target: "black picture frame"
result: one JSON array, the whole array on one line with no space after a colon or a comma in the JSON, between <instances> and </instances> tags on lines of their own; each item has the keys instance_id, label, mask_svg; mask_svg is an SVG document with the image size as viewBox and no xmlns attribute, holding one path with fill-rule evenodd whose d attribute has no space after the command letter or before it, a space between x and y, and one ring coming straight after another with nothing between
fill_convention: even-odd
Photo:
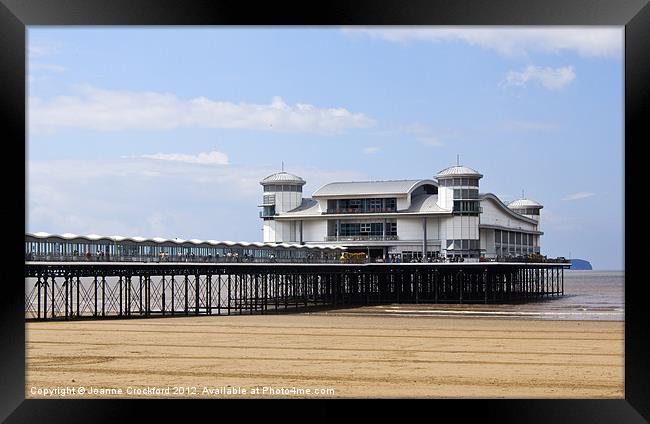
<instances>
[{"instance_id":1,"label":"black picture frame","mask_svg":"<svg viewBox=\"0 0 650 424\"><path fill-rule=\"evenodd\" d=\"M18 154L5 153L5 186L17 189L5 206L13 215L6 214L4 242L9 248L4 257L5 278L2 282L0 388L0 419L10 422L83 422L135 420L146 422L155 419L147 412L152 408L187 420L198 410L211 411L207 421L238 419L224 414L225 409L250 421L270 418L312 420L346 418L370 420L379 417L404 421L416 410L428 420L451 419L509 422L600 423L619 422L640 423L650 420L649 315L645 307L647 282L642 277L643 253L642 234L635 230L644 226L641 213L645 208L631 203L639 200L644 155L639 151L648 141L643 137L650 104L650 7L647 0L496 0L488 1L454 0L332 0L324 2L251 2L230 0L0 0L0 115L3 123L5 152L17 145ZM25 400L25 328L22 277L24 230L14 224L25 218L26 193L19 185L20 175L25 176L26 143L25 108L25 26L46 25L242 25L612 25L625 27L625 222L631 225L635 237L625 237L625 270L628 282L625 286L625 400L463 400L397 403L389 401L355 404L349 410L350 401L310 401L306 402L264 401L262 408L252 408L236 401L193 402L184 400L135 402L126 400Z\"/></svg>"}]
</instances>

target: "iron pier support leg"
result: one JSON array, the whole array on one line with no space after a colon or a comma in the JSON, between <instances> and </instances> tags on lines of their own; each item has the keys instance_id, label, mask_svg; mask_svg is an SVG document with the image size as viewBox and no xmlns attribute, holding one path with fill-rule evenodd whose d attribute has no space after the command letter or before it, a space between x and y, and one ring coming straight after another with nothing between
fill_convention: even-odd
<instances>
[{"instance_id":1,"label":"iron pier support leg","mask_svg":"<svg viewBox=\"0 0 650 424\"><path fill-rule=\"evenodd\" d=\"M64 319L68 319L69 310L68 305L69 307L69 284L70 278L69 274L66 273L65 277L64 278L63 286L65 287L65 296L64 294L65 299L64 318Z\"/></svg>"},{"instance_id":2,"label":"iron pier support leg","mask_svg":"<svg viewBox=\"0 0 650 424\"><path fill-rule=\"evenodd\" d=\"M207 313L208 315L212 315L212 276L213 275L209 274L206 277L206 289L207 309Z\"/></svg>"},{"instance_id":3,"label":"iron pier support leg","mask_svg":"<svg viewBox=\"0 0 650 424\"><path fill-rule=\"evenodd\" d=\"M102 284L102 317L106 316L105 315L106 298L105 293L105 283L106 285L105 275L102 274L101 280Z\"/></svg>"},{"instance_id":4,"label":"iron pier support leg","mask_svg":"<svg viewBox=\"0 0 650 424\"><path fill-rule=\"evenodd\" d=\"M98 313L98 278L96 273L94 276L94 307L93 316L97 317Z\"/></svg>"},{"instance_id":5,"label":"iron pier support leg","mask_svg":"<svg viewBox=\"0 0 650 424\"><path fill-rule=\"evenodd\" d=\"M231 274L228 274L227 279L227 315L231 315Z\"/></svg>"},{"instance_id":6,"label":"iron pier support leg","mask_svg":"<svg viewBox=\"0 0 650 424\"><path fill-rule=\"evenodd\" d=\"M76 301L77 317L80 317L80 277L81 276L77 275L76 280Z\"/></svg>"},{"instance_id":7,"label":"iron pier support leg","mask_svg":"<svg viewBox=\"0 0 650 424\"><path fill-rule=\"evenodd\" d=\"M184 301L184 311L186 316L189 315L188 302L188 276L186 273L184 276L184 294L185 292Z\"/></svg>"},{"instance_id":8,"label":"iron pier support leg","mask_svg":"<svg viewBox=\"0 0 650 424\"><path fill-rule=\"evenodd\" d=\"M53 320L55 317L55 278L53 275L51 278L51 313Z\"/></svg>"},{"instance_id":9,"label":"iron pier support leg","mask_svg":"<svg viewBox=\"0 0 650 424\"><path fill-rule=\"evenodd\" d=\"M198 274L196 274L195 277L195 315L199 316L199 307L200 303L199 299L200 291L200 278Z\"/></svg>"},{"instance_id":10,"label":"iron pier support leg","mask_svg":"<svg viewBox=\"0 0 650 424\"><path fill-rule=\"evenodd\" d=\"M141 315L143 311L143 280L142 275L139 275L139 314Z\"/></svg>"},{"instance_id":11,"label":"iron pier support leg","mask_svg":"<svg viewBox=\"0 0 650 424\"><path fill-rule=\"evenodd\" d=\"M172 273L171 278L171 315L174 316L175 314L175 298L174 289L175 281L175 277Z\"/></svg>"},{"instance_id":12,"label":"iron pier support leg","mask_svg":"<svg viewBox=\"0 0 650 424\"><path fill-rule=\"evenodd\" d=\"M37 319L40 320L41 318L41 284L42 284L41 280L41 276L40 272L37 276L37 284L36 282L37 288Z\"/></svg>"},{"instance_id":13,"label":"iron pier support leg","mask_svg":"<svg viewBox=\"0 0 650 424\"><path fill-rule=\"evenodd\" d=\"M118 282L119 286L119 316L121 317L123 314L123 303L122 299L123 295L123 276L121 275L120 274Z\"/></svg>"},{"instance_id":14,"label":"iron pier support leg","mask_svg":"<svg viewBox=\"0 0 650 424\"><path fill-rule=\"evenodd\" d=\"M166 310L166 306L165 287L165 283L166 281L165 276L163 273L161 280L161 310L162 316L165 316Z\"/></svg>"},{"instance_id":15,"label":"iron pier support leg","mask_svg":"<svg viewBox=\"0 0 650 424\"><path fill-rule=\"evenodd\" d=\"M49 275L45 274L43 284L44 295L43 304L43 320L47 320L47 294L48 280L48 276Z\"/></svg>"}]
</instances>

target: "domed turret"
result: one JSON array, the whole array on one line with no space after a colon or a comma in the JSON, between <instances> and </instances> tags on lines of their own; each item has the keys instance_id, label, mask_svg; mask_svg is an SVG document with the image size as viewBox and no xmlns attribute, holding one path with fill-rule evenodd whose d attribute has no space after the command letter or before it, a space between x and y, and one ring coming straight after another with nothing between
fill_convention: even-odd
<instances>
[{"instance_id":1,"label":"domed turret","mask_svg":"<svg viewBox=\"0 0 650 424\"><path fill-rule=\"evenodd\" d=\"M262 186L273 184L296 184L301 186L307 183L302 178L290 173L282 171L277 173L272 174L263 179L260 183Z\"/></svg>"},{"instance_id":2,"label":"domed turret","mask_svg":"<svg viewBox=\"0 0 650 424\"><path fill-rule=\"evenodd\" d=\"M302 204L302 188L307 182L300 177L290 173L282 171L277 173L272 174L260 181L264 191L262 204L263 210L260 217L266 218L270 218L277 213L285 212L296 208Z\"/></svg>"},{"instance_id":3,"label":"domed turret","mask_svg":"<svg viewBox=\"0 0 650 424\"><path fill-rule=\"evenodd\" d=\"M465 166L457 165L446 168L438 173L436 176L439 180L441 178L466 177L472 177L480 179L484 176L475 170Z\"/></svg>"},{"instance_id":4,"label":"domed turret","mask_svg":"<svg viewBox=\"0 0 650 424\"><path fill-rule=\"evenodd\" d=\"M439 185L438 193L438 203L441 208L448 209L452 209L458 213L470 213L474 214L479 212L479 202L478 198L479 180L484 176L475 170L465 166L459 165L455 165L444 169L436 174Z\"/></svg>"},{"instance_id":5,"label":"domed turret","mask_svg":"<svg viewBox=\"0 0 650 424\"><path fill-rule=\"evenodd\" d=\"M532 219L539 221L540 217L540 211L543 207L541 204L533 200L522 198L511 202L507 205L509 209L513 210L513 211Z\"/></svg>"}]
</instances>

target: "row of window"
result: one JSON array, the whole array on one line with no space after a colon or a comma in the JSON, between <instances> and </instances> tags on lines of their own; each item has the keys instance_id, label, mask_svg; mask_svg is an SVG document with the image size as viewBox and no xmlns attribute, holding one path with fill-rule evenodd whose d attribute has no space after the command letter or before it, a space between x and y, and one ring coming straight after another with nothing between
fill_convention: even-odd
<instances>
[{"instance_id":1,"label":"row of window","mask_svg":"<svg viewBox=\"0 0 650 424\"><path fill-rule=\"evenodd\" d=\"M479 190L477 189L454 189L453 192L453 198L456 199L478 199L479 197Z\"/></svg>"},{"instance_id":2,"label":"row of window","mask_svg":"<svg viewBox=\"0 0 650 424\"><path fill-rule=\"evenodd\" d=\"M263 204L266 205L274 205L275 203L275 194L271 194L269 195L263 195Z\"/></svg>"},{"instance_id":3,"label":"row of window","mask_svg":"<svg viewBox=\"0 0 650 424\"><path fill-rule=\"evenodd\" d=\"M540 210L537 208L527 208L523 209L517 209L516 212L520 214L529 215L540 215Z\"/></svg>"},{"instance_id":4,"label":"row of window","mask_svg":"<svg viewBox=\"0 0 650 424\"><path fill-rule=\"evenodd\" d=\"M479 239L455 239L453 240L447 240L447 245L446 250L477 250L480 248Z\"/></svg>"},{"instance_id":5,"label":"row of window","mask_svg":"<svg viewBox=\"0 0 650 424\"><path fill-rule=\"evenodd\" d=\"M264 191L267 192L302 192L302 186L300 185L265 185L264 187Z\"/></svg>"},{"instance_id":6,"label":"row of window","mask_svg":"<svg viewBox=\"0 0 650 424\"><path fill-rule=\"evenodd\" d=\"M453 187L464 186L479 187L479 178L474 178L468 177L466 178L459 178L439 179L439 187Z\"/></svg>"},{"instance_id":7,"label":"row of window","mask_svg":"<svg viewBox=\"0 0 650 424\"><path fill-rule=\"evenodd\" d=\"M535 235L525 233L509 231L495 230L495 245L517 245L534 246L534 239Z\"/></svg>"},{"instance_id":8,"label":"row of window","mask_svg":"<svg viewBox=\"0 0 650 424\"><path fill-rule=\"evenodd\" d=\"M359 213L382 212L391 212L396 210L396 198L367 198L365 199L336 199L328 200L328 213Z\"/></svg>"},{"instance_id":9,"label":"row of window","mask_svg":"<svg viewBox=\"0 0 650 424\"><path fill-rule=\"evenodd\" d=\"M340 223L339 232L338 236L356 236L361 235L380 236L384 236L384 223ZM386 222L386 235L391 236L397 235L397 222Z\"/></svg>"},{"instance_id":10,"label":"row of window","mask_svg":"<svg viewBox=\"0 0 650 424\"><path fill-rule=\"evenodd\" d=\"M454 200L453 212L457 213L468 214L477 214L481 212L480 203L479 201L469 200Z\"/></svg>"}]
</instances>

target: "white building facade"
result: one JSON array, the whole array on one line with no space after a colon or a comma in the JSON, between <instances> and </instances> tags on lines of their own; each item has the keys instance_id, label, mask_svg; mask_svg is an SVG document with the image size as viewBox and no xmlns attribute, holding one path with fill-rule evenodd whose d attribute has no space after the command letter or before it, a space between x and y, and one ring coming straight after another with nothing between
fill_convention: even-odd
<instances>
[{"instance_id":1,"label":"white building facade","mask_svg":"<svg viewBox=\"0 0 650 424\"><path fill-rule=\"evenodd\" d=\"M300 177L286 172L272 174L260 182L264 189L260 215L263 220L264 242L276 243L327 244L346 246L349 252L364 252L374 259L398 256L405 261L427 257L461 257L470 259L504 257L518 257L540 252L540 237L543 233L539 230L541 204L528 199L517 200L506 205L492 193L479 193L480 173L468 167L457 165L442 170L432 179L414 180L348 182L333 182L320 187L308 198L303 197L302 189L306 181Z\"/></svg>"}]
</instances>

